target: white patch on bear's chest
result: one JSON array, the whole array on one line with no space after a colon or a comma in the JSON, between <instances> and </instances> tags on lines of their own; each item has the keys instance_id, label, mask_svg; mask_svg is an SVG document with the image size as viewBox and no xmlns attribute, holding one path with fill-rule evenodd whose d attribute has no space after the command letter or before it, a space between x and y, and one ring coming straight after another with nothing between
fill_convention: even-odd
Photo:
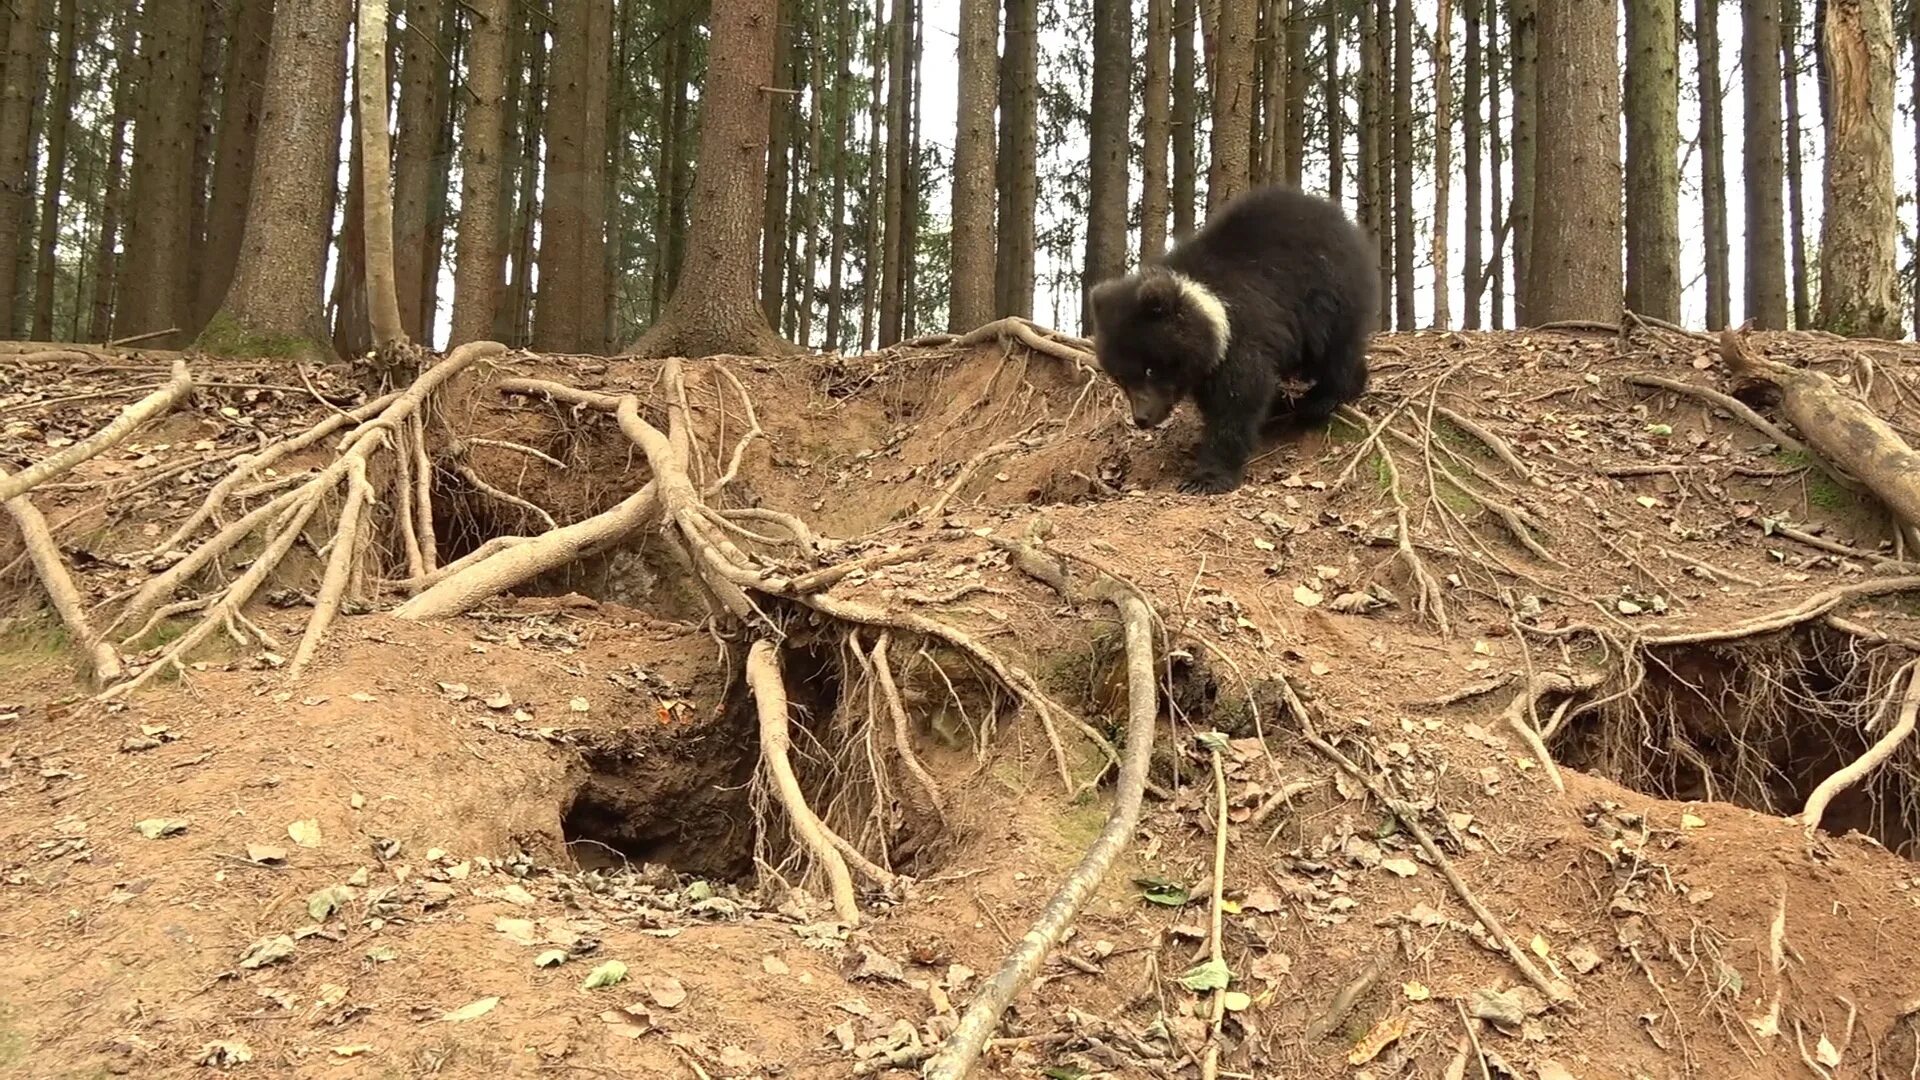
<instances>
[{"instance_id":1,"label":"white patch on bear's chest","mask_svg":"<svg viewBox=\"0 0 1920 1080\"><path fill-rule=\"evenodd\" d=\"M1231 327L1226 304L1214 291L1204 284L1174 271L1173 276L1180 292L1181 298L1204 322L1212 336L1214 347L1213 361L1217 364L1225 357L1230 341Z\"/></svg>"}]
</instances>

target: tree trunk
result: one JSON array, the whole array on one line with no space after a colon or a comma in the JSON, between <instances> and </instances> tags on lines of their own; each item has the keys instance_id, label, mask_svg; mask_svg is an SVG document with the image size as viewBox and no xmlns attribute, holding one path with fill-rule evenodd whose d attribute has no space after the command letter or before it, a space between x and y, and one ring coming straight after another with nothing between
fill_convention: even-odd
<instances>
[{"instance_id":1,"label":"tree trunk","mask_svg":"<svg viewBox=\"0 0 1920 1080\"><path fill-rule=\"evenodd\" d=\"M834 84L827 142L832 149L831 222L829 227L828 284L826 323L826 351L837 352L846 348L845 262L848 257L846 218L850 160L852 92L852 60L854 53L853 4L841 4L835 14Z\"/></svg>"},{"instance_id":2,"label":"tree trunk","mask_svg":"<svg viewBox=\"0 0 1920 1080\"><path fill-rule=\"evenodd\" d=\"M1626 7L1627 58L1625 72L1626 161L1625 198L1632 212L1626 216L1626 306L1633 311L1678 323L1681 297L1679 220L1677 18L1674 0L1628 0Z\"/></svg>"},{"instance_id":3,"label":"tree trunk","mask_svg":"<svg viewBox=\"0 0 1920 1080\"><path fill-rule=\"evenodd\" d=\"M1503 60L1500 48L1500 23L1498 0L1481 0L1485 3L1486 45L1488 167L1489 205L1488 220L1495 238L1489 253L1488 279L1490 316L1487 324L1494 330L1504 329L1506 300L1505 257L1506 244L1511 240L1510 211L1504 193L1504 174L1505 145L1501 113Z\"/></svg>"},{"instance_id":4,"label":"tree trunk","mask_svg":"<svg viewBox=\"0 0 1920 1080\"><path fill-rule=\"evenodd\" d=\"M1466 60L1463 115L1465 204L1463 251L1464 302L1463 327L1468 330L1480 330L1484 282L1482 269L1483 197L1482 162L1483 143L1482 110L1484 100L1481 25L1484 0L1466 0ZM1499 171L1497 158L1493 170Z\"/></svg>"},{"instance_id":5,"label":"tree trunk","mask_svg":"<svg viewBox=\"0 0 1920 1080\"><path fill-rule=\"evenodd\" d=\"M1433 327L1448 329L1452 323L1450 299L1451 283L1448 271L1448 218L1450 211L1452 112L1451 34L1452 15L1451 0L1439 0L1433 48L1435 110L1433 139L1434 199L1431 235L1431 256L1434 297Z\"/></svg>"},{"instance_id":6,"label":"tree trunk","mask_svg":"<svg viewBox=\"0 0 1920 1080\"><path fill-rule=\"evenodd\" d=\"M1803 67L1797 41L1800 10L1800 0L1785 0L1782 11L1783 82L1785 99L1786 171L1786 194L1790 235L1789 248L1793 327L1806 330L1811 324L1810 283L1806 233L1801 111L1799 105L1798 80ZM1817 26L1812 34L1815 43L1820 39Z\"/></svg>"},{"instance_id":7,"label":"tree trunk","mask_svg":"<svg viewBox=\"0 0 1920 1080\"><path fill-rule=\"evenodd\" d=\"M1510 215L1513 250L1512 286L1516 327L1540 322L1530 311L1531 255L1533 245L1537 155L1535 149L1539 81L1537 77L1538 39L1535 26L1538 0L1510 0L1509 60L1512 68L1511 89L1513 108L1511 144L1513 187Z\"/></svg>"},{"instance_id":8,"label":"tree trunk","mask_svg":"<svg viewBox=\"0 0 1920 1080\"><path fill-rule=\"evenodd\" d=\"M1705 325L1710 331L1725 328L1731 323L1730 284L1730 243L1725 170L1725 147L1721 81L1719 71L1719 0L1695 0L1695 34L1700 116L1702 227L1706 302Z\"/></svg>"},{"instance_id":9,"label":"tree trunk","mask_svg":"<svg viewBox=\"0 0 1920 1080\"><path fill-rule=\"evenodd\" d=\"M421 340L431 319L423 304L424 276L430 194L441 114L438 40L442 0L402 0L405 26L399 30L400 88L396 109L397 122L392 177L394 230L393 265L402 328L410 339Z\"/></svg>"},{"instance_id":10,"label":"tree trunk","mask_svg":"<svg viewBox=\"0 0 1920 1080\"><path fill-rule=\"evenodd\" d=\"M33 78L38 59L37 0L14 0L8 12L0 12L0 19L5 25L5 62L3 79L0 83L0 332L8 332L14 323L20 257L29 242L21 223L31 211L31 150L28 131L34 109Z\"/></svg>"},{"instance_id":11,"label":"tree trunk","mask_svg":"<svg viewBox=\"0 0 1920 1080\"><path fill-rule=\"evenodd\" d=\"M1831 87L1831 112L1827 124L1821 265L1820 319L1823 329L1849 336L1891 338L1902 336L1896 296L1895 248L1897 229L1892 138L1894 41L1889 0L1828 0L1823 38Z\"/></svg>"},{"instance_id":12,"label":"tree trunk","mask_svg":"<svg viewBox=\"0 0 1920 1080\"><path fill-rule=\"evenodd\" d=\"M1286 55L1285 14L1291 0L1259 0L1256 7L1257 20L1254 109L1249 114L1250 184L1256 186L1278 181L1284 171L1284 138L1285 96L1288 79L1285 71Z\"/></svg>"},{"instance_id":13,"label":"tree trunk","mask_svg":"<svg viewBox=\"0 0 1920 1080\"><path fill-rule=\"evenodd\" d=\"M552 95L546 126L546 155L538 262L540 282L535 304L534 343L540 349L557 352L599 352L605 347L605 199L612 0L562 0L554 5L556 26L548 84Z\"/></svg>"},{"instance_id":14,"label":"tree trunk","mask_svg":"<svg viewBox=\"0 0 1920 1080\"><path fill-rule=\"evenodd\" d=\"M997 97L997 56L998 24L996 0L962 0L958 49L959 97L953 164L950 329L959 334L991 321L995 313L995 164L994 110Z\"/></svg>"},{"instance_id":15,"label":"tree trunk","mask_svg":"<svg viewBox=\"0 0 1920 1080\"><path fill-rule=\"evenodd\" d=\"M500 315L497 319L504 333L496 335L506 344L518 346L531 341L533 300L532 271L535 256L534 231L542 210L539 185L540 143L547 126L550 67L541 20L528 18L528 57L521 143L519 149L517 208L509 249L511 270ZM669 258L669 275L678 262Z\"/></svg>"},{"instance_id":16,"label":"tree trunk","mask_svg":"<svg viewBox=\"0 0 1920 1080\"><path fill-rule=\"evenodd\" d=\"M282 348L311 348L326 339L323 305L327 249L331 237L345 81L345 48L352 7L348 0L279 0L274 16L266 83L257 142L269 152L256 154L245 226L234 275L220 311L201 338L206 347L243 354L282 341Z\"/></svg>"},{"instance_id":17,"label":"tree trunk","mask_svg":"<svg viewBox=\"0 0 1920 1080\"><path fill-rule=\"evenodd\" d=\"M906 238L909 209L907 202L910 136L909 89L910 80L911 6L909 0L893 0L889 32L887 152L882 275L879 306L877 345L884 348L903 338L904 262L911 256Z\"/></svg>"},{"instance_id":18,"label":"tree trunk","mask_svg":"<svg viewBox=\"0 0 1920 1080\"><path fill-rule=\"evenodd\" d=\"M1362 139L1363 166L1367 220L1375 236L1379 294L1378 326L1383 330L1391 328L1393 309L1392 116L1390 81L1391 35L1392 18L1390 0L1362 0L1363 22L1363 117L1366 129Z\"/></svg>"},{"instance_id":19,"label":"tree trunk","mask_svg":"<svg viewBox=\"0 0 1920 1080\"><path fill-rule=\"evenodd\" d=\"M202 252L195 320L201 326L211 319L231 284L244 234L257 153L271 47L274 6L272 0L235 0L234 39L229 43L222 83L221 108Z\"/></svg>"},{"instance_id":20,"label":"tree trunk","mask_svg":"<svg viewBox=\"0 0 1920 1080\"><path fill-rule=\"evenodd\" d=\"M1569 320L1618 321L1622 300L1622 182L1620 156L1620 75L1617 12L1612 4L1595 4L1587 0L1541 0L1537 9L1541 66L1556 76L1540 80L1537 108L1540 130L1555 132L1555 152L1540 155L1537 165L1536 215L1527 294L1527 318L1535 323Z\"/></svg>"},{"instance_id":21,"label":"tree trunk","mask_svg":"<svg viewBox=\"0 0 1920 1080\"><path fill-rule=\"evenodd\" d=\"M911 74L909 81L909 125L908 129L903 251L900 263L901 323L895 340L914 337L918 332L917 320L919 232L924 213L923 198L925 192L921 146L924 63L924 0L914 0L911 23L912 39L908 63Z\"/></svg>"},{"instance_id":22,"label":"tree trunk","mask_svg":"<svg viewBox=\"0 0 1920 1080\"><path fill-rule=\"evenodd\" d=\"M1393 86L1393 176L1395 328L1402 331L1412 330L1416 320L1414 274L1413 186L1415 166L1413 152L1412 61L1413 48L1411 0L1396 0L1394 7Z\"/></svg>"},{"instance_id":23,"label":"tree trunk","mask_svg":"<svg viewBox=\"0 0 1920 1080\"><path fill-rule=\"evenodd\" d=\"M153 3L143 13L142 53L136 99L139 103L134 132L130 211L121 271L121 295L116 312L117 331L125 336L185 326L192 314L192 187L203 10L200 5ZM178 343L177 334L154 339L155 348ZM0 295L12 296L11 280L0 282ZM0 207L0 218L14 220L13 207ZM11 251L0 253L0 263L12 264Z\"/></svg>"},{"instance_id":24,"label":"tree trunk","mask_svg":"<svg viewBox=\"0 0 1920 1080\"><path fill-rule=\"evenodd\" d=\"M803 243L799 245L799 273L794 276L796 333L792 340L804 348L812 348L820 225L823 212L823 170L825 161L823 139L826 37L819 3L809 6L809 81L807 182L804 202ZM992 320L993 258L991 248L995 232L990 227L984 230L988 249L982 265L985 320ZM989 160L985 181L988 200L993 196L993 171ZM995 43L991 40L987 46L989 72L994 71ZM985 99L989 123L994 106L994 95L990 92ZM990 159L994 149L990 131L985 146Z\"/></svg>"},{"instance_id":25,"label":"tree trunk","mask_svg":"<svg viewBox=\"0 0 1920 1080\"><path fill-rule=\"evenodd\" d=\"M1254 82L1257 13L1252 2L1223 3L1219 15L1218 45L1214 48L1212 118L1207 207L1209 216L1249 186L1252 174L1251 113L1257 106Z\"/></svg>"},{"instance_id":26,"label":"tree trunk","mask_svg":"<svg viewBox=\"0 0 1920 1080\"><path fill-rule=\"evenodd\" d=\"M1285 32L1286 51L1284 107L1281 138L1284 158L1279 178L1292 187L1299 188L1302 182L1306 137L1306 93L1309 82L1307 56L1310 33L1310 22L1304 9L1305 0L1280 0L1279 9L1283 14L1279 28Z\"/></svg>"},{"instance_id":27,"label":"tree trunk","mask_svg":"<svg viewBox=\"0 0 1920 1080\"><path fill-rule=\"evenodd\" d=\"M885 275L884 220L887 186L887 167L892 161L882 139L885 98L886 64L890 51L891 35L886 16L888 0L875 0L873 27L869 37L868 146L863 245L860 347L864 350L872 348L877 338L879 302Z\"/></svg>"},{"instance_id":28,"label":"tree trunk","mask_svg":"<svg viewBox=\"0 0 1920 1080\"><path fill-rule=\"evenodd\" d=\"M1195 228L1198 205L1198 132L1199 98L1194 49L1196 0L1173 0L1172 26L1173 54L1170 137L1172 169L1170 187L1173 238L1178 239L1191 235Z\"/></svg>"},{"instance_id":29,"label":"tree trunk","mask_svg":"<svg viewBox=\"0 0 1920 1080\"><path fill-rule=\"evenodd\" d=\"M1323 0L1325 9L1323 88L1328 166L1328 198L1335 203L1344 202L1345 160L1345 93L1342 86L1341 67L1341 46L1344 27L1340 4L1335 0Z\"/></svg>"},{"instance_id":30,"label":"tree trunk","mask_svg":"<svg viewBox=\"0 0 1920 1080\"><path fill-rule=\"evenodd\" d=\"M366 171L362 166L362 144L357 108L350 115L347 185L344 196L329 310L331 317L331 341L336 355L357 358L372 351L370 308L367 289L364 190ZM351 76L351 85L357 99L358 71Z\"/></svg>"},{"instance_id":31,"label":"tree trunk","mask_svg":"<svg viewBox=\"0 0 1920 1080\"><path fill-rule=\"evenodd\" d=\"M1089 189L1085 271L1082 281L1082 332L1092 332L1091 291L1097 284L1126 272L1129 116L1130 30L1131 22L1127 0L1093 0L1093 73L1090 125Z\"/></svg>"},{"instance_id":32,"label":"tree trunk","mask_svg":"<svg viewBox=\"0 0 1920 1080\"><path fill-rule=\"evenodd\" d=\"M1920 4L1913 4L1910 16L1909 34L1913 56L1920 57ZM1916 329L1920 329L1920 254L1914 260L1914 279L1911 290L1911 296L1914 304L1912 312ZM1916 160L1920 160L1920 107L1916 107L1913 112ZM1913 77L1914 101L1920 104L1920 63L1915 63ZM1920 241L1920 199L1916 199L1916 238ZM1826 111L1823 103L1823 120Z\"/></svg>"},{"instance_id":33,"label":"tree trunk","mask_svg":"<svg viewBox=\"0 0 1920 1080\"><path fill-rule=\"evenodd\" d=\"M420 267L422 323L421 345L433 348L440 305L441 272L446 256L453 186L453 166L457 144L456 127L461 109L460 96L465 93L464 78L455 74L465 67L462 6L457 3L444 7L440 24L441 47L436 57L439 115L435 137L427 215L427 224ZM610 277L602 271L603 292Z\"/></svg>"},{"instance_id":34,"label":"tree trunk","mask_svg":"<svg viewBox=\"0 0 1920 1080\"><path fill-rule=\"evenodd\" d=\"M78 44L77 0L59 0L58 18L59 28L55 54L55 71L48 113L47 161L42 199L33 298L32 338L43 341L54 339L53 328L56 258L61 231L60 209L66 188L67 150Z\"/></svg>"},{"instance_id":35,"label":"tree trunk","mask_svg":"<svg viewBox=\"0 0 1920 1080\"><path fill-rule=\"evenodd\" d=\"M100 219L94 240L92 303L86 338L104 342L111 336L117 278L119 225L125 198L123 179L126 154L126 133L132 115L131 89L137 64L134 50L136 15L123 7L114 9L113 114L102 191Z\"/></svg>"},{"instance_id":36,"label":"tree trunk","mask_svg":"<svg viewBox=\"0 0 1920 1080\"><path fill-rule=\"evenodd\" d=\"M378 351L390 355L409 340L400 310L395 272L393 207L388 165L392 156L388 125L388 14L386 0L359 0L355 48L357 78L355 90L361 157L366 282L373 344Z\"/></svg>"},{"instance_id":37,"label":"tree trunk","mask_svg":"<svg viewBox=\"0 0 1920 1080\"><path fill-rule=\"evenodd\" d=\"M1741 59L1744 89L1743 184L1745 196L1745 313L1760 329L1785 329L1788 311L1784 230L1781 86L1779 0L1742 0L1742 42Z\"/></svg>"},{"instance_id":38,"label":"tree trunk","mask_svg":"<svg viewBox=\"0 0 1920 1080\"><path fill-rule=\"evenodd\" d=\"M680 283L659 320L629 350L643 356L765 355L787 350L775 336L755 295L755 267L769 116L769 95L762 90L772 79L776 12L773 0L713 0L707 76L704 83L698 166L695 173L689 250Z\"/></svg>"},{"instance_id":39,"label":"tree trunk","mask_svg":"<svg viewBox=\"0 0 1920 1080\"><path fill-rule=\"evenodd\" d=\"M1158 256L1166 250L1169 204L1168 157L1171 133L1169 64L1172 41L1172 0L1148 0L1145 52L1144 80L1141 218L1141 257L1144 261Z\"/></svg>"},{"instance_id":40,"label":"tree trunk","mask_svg":"<svg viewBox=\"0 0 1920 1080\"><path fill-rule=\"evenodd\" d=\"M780 326L785 291L784 258L788 228L788 207L792 138L796 105L793 93L774 93L770 102L770 134L766 165L765 195L760 230L760 300L770 326ZM798 0L779 0L773 63L774 85L789 90L794 86L793 41Z\"/></svg>"},{"instance_id":41,"label":"tree trunk","mask_svg":"<svg viewBox=\"0 0 1920 1080\"><path fill-rule=\"evenodd\" d=\"M460 203L461 219L456 238L455 290L448 348L490 337L494 324L501 264L499 219L501 198L502 112L506 88L507 26L511 13L510 0L472 0L468 65L465 84L468 95L461 138L462 183Z\"/></svg>"}]
</instances>

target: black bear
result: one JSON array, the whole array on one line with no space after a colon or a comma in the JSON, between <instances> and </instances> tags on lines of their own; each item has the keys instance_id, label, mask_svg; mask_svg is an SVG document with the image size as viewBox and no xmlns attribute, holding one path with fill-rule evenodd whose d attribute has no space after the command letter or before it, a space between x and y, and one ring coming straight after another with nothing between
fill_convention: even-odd
<instances>
[{"instance_id":1,"label":"black bear","mask_svg":"<svg viewBox=\"0 0 1920 1080\"><path fill-rule=\"evenodd\" d=\"M1125 392L1138 427L1162 424L1180 400L1191 395L1204 419L1204 433L1197 459L1179 490L1194 493L1219 493L1237 489L1265 424L1285 416L1306 424L1321 422L1367 389L1366 347L1378 305L1377 262L1371 243L1335 204L1288 187L1266 187L1238 196L1218 212L1198 232L1135 274L1099 284L1091 293L1095 352L1100 366ZM1298 401L1284 401L1280 384L1290 378L1312 384Z\"/></svg>"}]
</instances>

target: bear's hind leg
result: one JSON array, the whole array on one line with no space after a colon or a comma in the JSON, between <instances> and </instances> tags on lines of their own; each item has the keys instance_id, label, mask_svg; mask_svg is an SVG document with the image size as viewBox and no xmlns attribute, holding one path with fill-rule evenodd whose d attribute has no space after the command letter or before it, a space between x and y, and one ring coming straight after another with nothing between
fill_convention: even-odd
<instances>
[{"instance_id":1,"label":"bear's hind leg","mask_svg":"<svg viewBox=\"0 0 1920 1080\"><path fill-rule=\"evenodd\" d=\"M1367 389L1368 379L1365 334L1355 339L1344 341L1328 349L1322 369L1310 390L1295 402L1291 411L1294 421L1302 426L1323 423L1342 406L1362 396Z\"/></svg>"}]
</instances>

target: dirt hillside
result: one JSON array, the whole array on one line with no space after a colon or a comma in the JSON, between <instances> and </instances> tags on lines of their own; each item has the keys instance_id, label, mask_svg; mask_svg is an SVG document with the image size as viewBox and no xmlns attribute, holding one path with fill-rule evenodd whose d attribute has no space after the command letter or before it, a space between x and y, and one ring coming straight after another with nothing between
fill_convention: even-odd
<instances>
[{"instance_id":1,"label":"dirt hillside","mask_svg":"<svg viewBox=\"0 0 1920 1080\"><path fill-rule=\"evenodd\" d=\"M1131 700L1117 604L1088 600L1091 581L1152 605L1157 728L1145 811L1115 867L1005 1020L975 1076L1257 1077L1911 1077L1920 1066L1920 751L1911 740L1827 803L1817 832L1788 815L1920 709L1920 554L1863 482L1829 465L1782 419L1777 391L1728 374L1716 342L1645 326L1626 336L1592 331L1381 336L1371 394L1326 432L1276 434L1242 490L1212 499L1174 494L1198 421L1140 433L1072 340L1038 331L980 343L934 339L867 357L659 362L505 354L480 359L423 398L417 458L383 449L321 500L274 551L283 509L129 619L142 589L247 515L326 473L348 444L332 433L221 489L241 460L373 402L359 375L191 358L192 396L115 447L30 492L89 613L138 689L102 695L11 525L0 542L0 966L0 1075L31 1077L909 1076L948 1033L1103 827ZM96 432L167 378L170 354L0 355L0 468L14 474ZM429 535L442 568L525 556L524 538L621 514L656 476L669 440L681 453L699 521L649 519L451 617L412 617L447 577L410 569ZM1750 344L1768 359L1835 377L1912 442L1920 425L1920 347L1762 333ZM754 639L770 640L789 701L792 774L821 823L851 847L860 923L851 927L768 768L746 661ZM344 600L310 662L295 662L340 543L352 552ZM690 536L751 562L752 580L715 577ZM273 572L253 593L231 592L264 559ZM726 615L731 589L753 606L752 622Z\"/></svg>"}]
</instances>

